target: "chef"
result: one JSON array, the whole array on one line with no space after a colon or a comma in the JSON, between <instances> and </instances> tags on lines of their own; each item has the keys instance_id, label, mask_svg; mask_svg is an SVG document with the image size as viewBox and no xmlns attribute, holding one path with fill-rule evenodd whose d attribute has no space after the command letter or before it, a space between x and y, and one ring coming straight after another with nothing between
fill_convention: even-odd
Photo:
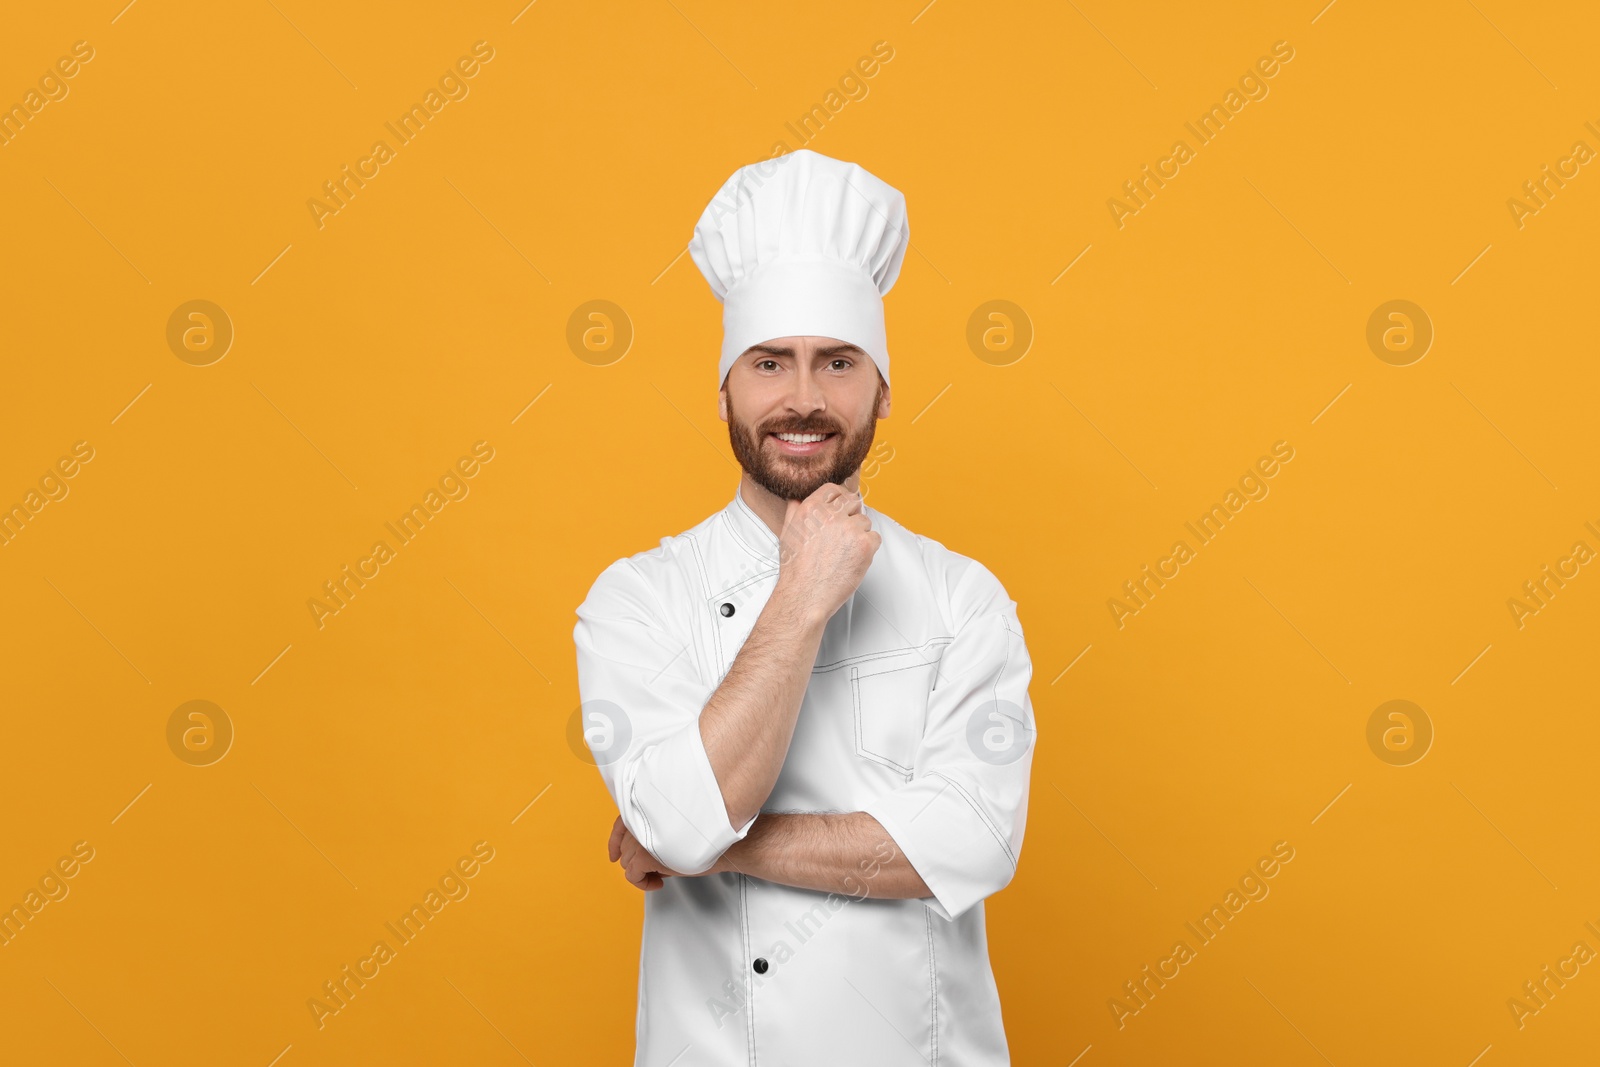
<instances>
[{"instance_id":1,"label":"chef","mask_svg":"<svg viewBox=\"0 0 1600 1067\"><path fill-rule=\"evenodd\" d=\"M986 942L984 900L1013 879L1023 838L1035 728L1028 688L1032 671L1015 604L989 569L861 503L858 470L890 405L890 368L882 300L897 278L910 237L903 195L859 166L803 150L736 170L701 215L688 250L724 307L718 406L743 474L730 503L694 527L604 568L578 609L574 634L585 740L618 809L608 855L645 895L634 1067L997 1066L1010 1060Z\"/></svg>"}]
</instances>

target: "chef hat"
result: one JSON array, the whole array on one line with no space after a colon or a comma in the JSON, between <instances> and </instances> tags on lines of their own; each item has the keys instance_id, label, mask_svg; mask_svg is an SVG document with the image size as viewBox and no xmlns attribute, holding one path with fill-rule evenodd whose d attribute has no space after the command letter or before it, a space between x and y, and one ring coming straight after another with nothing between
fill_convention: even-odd
<instances>
[{"instance_id":1,"label":"chef hat","mask_svg":"<svg viewBox=\"0 0 1600 1067\"><path fill-rule=\"evenodd\" d=\"M830 337L859 346L874 362L886 383L890 380L882 298L896 282L910 238L904 195L857 165L801 149L779 157L741 167L729 178L702 213L689 244L689 252L723 306L724 335L718 371L719 389L736 359L751 346L780 337L809 335Z\"/></svg>"}]
</instances>

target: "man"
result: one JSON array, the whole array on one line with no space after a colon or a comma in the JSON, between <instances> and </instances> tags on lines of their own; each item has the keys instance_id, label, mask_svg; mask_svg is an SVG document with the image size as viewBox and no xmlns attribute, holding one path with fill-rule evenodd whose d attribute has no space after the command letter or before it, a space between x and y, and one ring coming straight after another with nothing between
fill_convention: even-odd
<instances>
[{"instance_id":1,"label":"man","mask_svg":"<svg viewBox=\"0 0 1600 1067\"><path fill-rule=\"evenodd\" d=\"M689 251L725 307L719 409L744 474L730 504L694 528L606 568L590 589L574 632L586 739L618 810L608 854L646 895L634 1067L926 1065L985 1067L1010 1063L997 991L988 960L982 900L1011 881L1023 839L1032 751L1031 666L1014 604L992 572L861 503L858 470L892 401L881 299L897 278L909 237L903 196L858 166L802 150L736 171L699 219Z\"/></svg>"}]
</instances>

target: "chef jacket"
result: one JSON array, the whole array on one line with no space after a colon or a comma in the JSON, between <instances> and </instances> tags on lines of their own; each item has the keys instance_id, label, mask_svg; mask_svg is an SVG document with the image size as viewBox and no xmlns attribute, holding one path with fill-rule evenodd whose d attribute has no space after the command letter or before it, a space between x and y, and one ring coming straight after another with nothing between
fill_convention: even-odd
<instances>
[{"instance_id":1,"label":"chef jacket","mask_svg":"<svg viewBox=\"0 0 1600 1067\"><path fill-rule=\"evenodd\" d=\"M585 739L627 828L665 867L687 874L704 871L766 812L870 813L932 891L926 898L868 899L871 865L858 872L848 895L791 887L736 872L666 878L664 888L645 894L634 1067L832 1067L836 1065L988 1067L1010 1063L998 994L988 958L983 900L1013 879L1024 832L1034 734L1029 688L1031 665L1014 603L989 569L863 505L881 542L857 590L827 622L784 764L760 814L735 829L703 745L697 720L751 631L779 576L778 539L736 491L732 503L690 530L605 568L580 606L574 634Z\"/></svg>"}]
</instances>

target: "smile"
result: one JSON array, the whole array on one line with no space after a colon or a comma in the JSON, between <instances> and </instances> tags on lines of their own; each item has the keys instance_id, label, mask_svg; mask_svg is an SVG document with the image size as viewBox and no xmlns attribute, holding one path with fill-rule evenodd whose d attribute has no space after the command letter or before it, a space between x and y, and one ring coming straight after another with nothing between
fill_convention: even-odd
<instances>
[{"instance_id":1,"label":"smile","mask_svg":"<svg viewBox=\"0 0 1600 1067\"><path fill-rule=\"evenodd\" d=\"M838 435L831 433L777 433L768 435L778 442L779 449L785 454L800 456L813 454L822 450L830 440Z\"/></svg>"}]
</instances>

